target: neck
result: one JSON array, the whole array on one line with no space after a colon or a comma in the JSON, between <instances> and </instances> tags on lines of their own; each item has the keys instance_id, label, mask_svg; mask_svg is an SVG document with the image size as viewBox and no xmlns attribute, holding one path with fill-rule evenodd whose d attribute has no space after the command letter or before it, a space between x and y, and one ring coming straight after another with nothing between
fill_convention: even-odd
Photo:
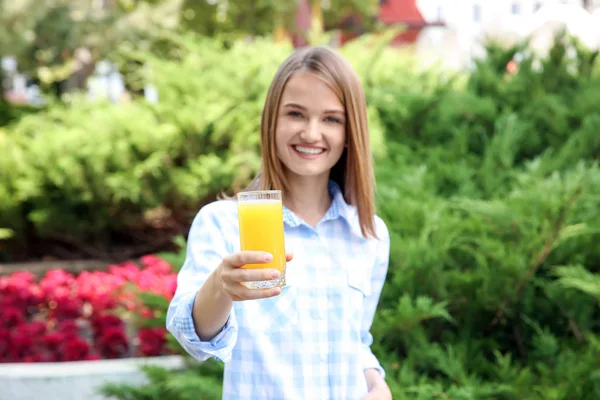
<instances>
[{"instance_id":1,"label":"neck","mask_svg":"<svg viewBox=\"0 0 600 400\"><path fill-rule=\"evenodd\" d=\"M289 190L284 193L284 198L283 202L286 207L292 211L310 225L315 227L317 224L327 212L331 204L331 198L328 191L328 185L329 177L326 175L318 178L312 177L295 177L292 179L288 178L289 186Z\"/></svg>"}]
</instances>

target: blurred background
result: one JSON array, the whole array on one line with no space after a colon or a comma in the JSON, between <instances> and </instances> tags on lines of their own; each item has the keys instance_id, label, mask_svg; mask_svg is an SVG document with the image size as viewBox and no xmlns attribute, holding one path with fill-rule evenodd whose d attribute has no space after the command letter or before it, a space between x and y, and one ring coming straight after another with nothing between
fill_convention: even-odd
<instances>
[{"instance_id":1,"label":"blurred background","mask_svg":"<svg viewBox=\"0 0 600 400\"><path fill-rule=\"evenodd\" d=\"M378 214L386 221L392 237L390 268L373 327L374 350L384 365L395 399L600 399L600 212L600 1L457 0L0 0L0 399L30 399L40 390L50 399L220 399L222 366L214 361L198 364L189 359L165 330L165 314L185 253L187 232L198 209L222 192L231 193L246 186L259 167L259 126L264 97L276 69L294 48L325 43L339 50L357 70L365 89L376 174Z\"/></svg>"}]
</instances>

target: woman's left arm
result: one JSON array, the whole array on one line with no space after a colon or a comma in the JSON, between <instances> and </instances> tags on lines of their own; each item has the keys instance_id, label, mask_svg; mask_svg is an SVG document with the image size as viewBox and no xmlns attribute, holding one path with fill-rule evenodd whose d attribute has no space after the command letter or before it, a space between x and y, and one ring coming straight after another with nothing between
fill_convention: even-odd
<instances>
[{"instance_id":1,"label":"woman's left arm","mask_svg":"<svg viewBox=\"0 0 600 400\"><path fill-rule=\"evenodd\" d=\"M385 372L376 357L372 352L370 347L373 342L373 338L370 331L374 316L380 297L387 273L389 263L390 243L390 239L388 230L385 224L381 219L377 218L376 223L379 240L379 244L377 248L376 262L373 268L371 276L371 294L365 298L365 305L361 327L361 357L365 378L367 382L369 393L363 400L386 400L392 398L390 390L385 381Z\"/></svg>"},{"instance_id":2,"label":"woman's left arm","mask_svg":"<svg viewBox=\"0 0 600 400\"><path fill-rule=\"evenodd\" d=\"M383 377L380 372L376 369L369 369L364 371L365 378L367 382L368 388L368 394L364 396L362 400L391 400L392 396L391 392Z\"/></svg>"}]
</instances>

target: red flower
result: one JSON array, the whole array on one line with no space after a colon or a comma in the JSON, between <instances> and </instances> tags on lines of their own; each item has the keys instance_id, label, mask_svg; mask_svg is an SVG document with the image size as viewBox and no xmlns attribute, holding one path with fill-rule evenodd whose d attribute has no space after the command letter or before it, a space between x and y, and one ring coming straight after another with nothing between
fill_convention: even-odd
<instances>
[{"instance_id":1,"label":"red flower","mask_svg":"<svg viewBox=\"0 0 600 400\"><path fill-rule=\"evenodd\" d=\"M0 308L0 326L8 329L23 323L25 320L23 313L19 308L13 306L9 306L5 308Z\"/></svg>"},{"instance_id":2,"label":"red flower","mask_svg":"<svg viewBox=\"0 0 600 400\"><path fill-rule=\"evenodd\" d=\"M156 356L161 355L164 351L164 346L167 340L166 337L166 330L163 328L153 327L155 328L146 328L140 329L139 333L140 345L140 351L142 355L147 356Z\"/></svg>"},{"instance_id":3,"label":"red flower","mask_svg":"<svg viewBox=\"0 0 600 400\"><path fill-rule=\"evenodd\" d=\"M0 362L12 361L23 362L89 360L129 356L130 345L125 332L125 323L112 311L124 309L133 311L143 318L153 318L153 310L143 304L137 295L140 290L163 296L168 300L173 297L177 283L177 276L166 261L153 255L146 255L139 260L142 267L132 262L109 266L108 271L84 271L76 277L66 271L57 269L48 271L38 284L34 275L28 272L18 272L6 277L0 277ZM139 353L146 356L164 354L166 341L166 330L162 328L140 329L138 337L140 342Z\"/></svg>"},{"instance_id":4,"label":"red flower","mask_svg":"<svg viewBox=\"0 0 600 400\"><path fill-rule=\"evenodd\" d=\"M30 312L32 308L39 304L43 298L43 294L39 286L34 283L34 275L28 272L18 272L6 277L0 277L0 307L14 306L26 312Z\"/></svg>"},{"instance_id":5,"label":"red flower","mask_svg":"<svg viewBox=\"0 0 600 400\"><path fill-rule=\"evenodd\" d=\"M11 343L11 335L9 330L0 328L0 363L6 356L7 358L8 353Z\"/></svg>"},{"instance_id":6,"label":"red flower","mask_svg":"<svg viewBox=\"0 0 600 400\"><path fill-rule=\"evenodd\" d=\"M119 265L113 265L109 266L108 271L112 274L121 278L126 281L135 282L140 272L139 266L131 262L125 262Z\"/></svg>"},{"instance_id":7,"label":"red flower","mask_svg":"<svg viewBox=\"0 0 600 400\"><path fill-rule=\"evenodd\" d=\"M59 332L51 332L53 333L48 333L41 338L41 342L48 350L55 351L59 349L62 343L66 340L67 336L65 333Z\"/></svg>"},{"instance_id":8,"label":"red flower","mask_svg":"<svg viewBox=\"0 0 600 400\"><path fill-rule=\"evenodd\" d=\"M138 311L140 316L146 319L152 318L153 316L153 312L149 307L143 306Z\"/></svg>"},{"instance_id":9,"label":"red flower","mask_svg":"<svg viewBox=\"0 0 600 400\"><path fill-rule=\"evenodd\" d=\"M33 353L34 342L32 337L20 334L17 332L11 335L11 342L7 353L12 360L21 360L28 356L31 356Z\"/></svg>"},{"instance_id":10,"label":"red flower","mask_svg":"<svg viewBox=\"0 0 600 400\"><path fill-rule=\"evenodd\" d=\"M45 361L43 357L41 355L37 354L35 354L28 356L24 357L23 362L28 363L42 362Z\"/></svg>"},{"instance_id":11,"label":"red flower","mask_svg":"<svg viewBox=\"0 0 600 400\"><path fill-rule=\"evenodd\" d=\"M48 285L53 285L69 287L75 285L75 279L73 275L61 269L54 269L47 271L44 277L40 283L43 289Z\"/></svg>"},{"instance_id":12,"label":"red flower","mask_svg":"<svg viewBox=\"0 0 600 400\"><path fill-rule=\"evenodd\" d=\"M97 317L91 320L92 328L93 326L94 332L98 334L105 330L109 328L115 328L122 329L124 324L122 320L118 316L111 314L106 314Z\"/></svg>"},{"instance_id":13,"label":"red flower","mask_svg":"<svg viewBox=\"0 0 600 400\"><path fill-rule=\"evenodd\" d=\"M42 335L46 332L46 324L41 321L35 321L30 323L22 323L18 325L14 330L14 334L24 336L28 336L34 338L36 338Z\"/></svg>"},{"instance_id":14,"label":"red flower","mask_svg":"<svg viewBox=\"0 0 600 400\"><path fill-rule=\"evenodd\" d=\"M158 275L165 275L172 274L173 270L170 264L166 261L154 255L147 255L140 258L141 263L147 267L146 270L150 270L154 273Z\"/></svg>"},{"instance_id":15,"label":"red flower","mask_svg":"<svg viewBox=\"0 0 600 400\"><path fill-rule=\"evenodd\" d=\"M60 322L57 327L57 331L68 335L77 335L79 331L79 328L75 322L70 320L66 320Z\"/></svg>"},{"instance_id":16,"label":"red flower","mask_svg":"<svg viewBox=\"0 0 600 400\"><path fill-rule=\"evenodd\" d=\"M177 285L177 277L174 273L172 275L164 277L164 280L163 280L165 288L166 294L169 300L173 297L176 291Z\"/></svg>"},{"instance_id":17,"label":"red flower","mask_svg":"<svg viewBox=\"0 0 600 400\"><path fill-rule=\"evenodd\" d=\"M115 307L117 303L115 296L115 292L126 282L123 278L105 273L101 271L90 272L84 271L77 277L78 292L79 298L84 302L88 302L92 307L95 314Z\"/></svg>"},{"instance_id":18,"label":"red flower","mask_svg":"<svg viewBox=\"0 0 600 400\"><path fill-rule=\"evenodd\" d=\"M76 361L85 360L88 356L90 351L90 347L85 341L78 337L72 337L69 341L65 342L62 347L62 359L65 361Z\"/></svg>"},{"instance_id":19,"label":"red flower","mask_svg":"<svg viewBox=\"0 0 600 400\"><path fill-rule=\"evenodd\" d=\"M81 300L73 296L56 295L52 303L51 312L51 317L55 318L59 320L63 320L76 319L81 316L82 312L82 305Z\"/></svg>"},{"instance_id":20,"label":"red flower","mask_svg":"<svg viewBox=\"0 0 600 400\"><path fill-rule=\"evenodd\" d=\"M105 358L112 359L126 356L128 352L129 348L128 342L123 330L115 327L110 327L105 330L97 341L97 347L101 355Z\"/></svg>"},{"instance_id":21,"label":"red flower","mask_svg":"<svg viewBox=\"0 0 600 400\"><path fill-rule=\"evenodd\" d=\"M43 334L47 331L47 327L45 322L39 321L35 321L28 324L26 330L27 333L34 337L38 337Z\"/></svg>"}]
</instances>

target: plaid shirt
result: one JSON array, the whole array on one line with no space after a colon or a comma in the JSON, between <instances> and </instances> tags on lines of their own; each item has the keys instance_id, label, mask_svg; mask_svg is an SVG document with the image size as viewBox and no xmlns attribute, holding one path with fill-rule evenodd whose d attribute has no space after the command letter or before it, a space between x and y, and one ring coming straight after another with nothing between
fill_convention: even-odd
<instances>
[{"instance_id":1,"label":"plaid shirt","mask_svg":"<svg viewBox=\"0 0 600 400\"><path fill-rule=\"evenodd\" d=\"M192 308L197 291L226 255L240 251L236 201L217 201L202 208L196 217L190 230L186 260L178 276L178 288L168 310L167 328L195 359L205 360L211 357L225 362L223 399L279 399L284 400L359 399L368 392L363 370L376 367L383 376L384 372L371 350L372 336L369 332L387 271L389 255L389 236L387 228L380 218L376 217L376 230L379 240L364 238L361 234L357 210L345 202L339 187L331 181L328 188L334 200L330 208L314 230L284 206L285 250L294 254L294 259L287 265L286 278L287 284L280 295L273 298L234 303L230 317L220 333L210 342L202 342L195 332L192 316Z\"/></svg>"}]
</instances>

